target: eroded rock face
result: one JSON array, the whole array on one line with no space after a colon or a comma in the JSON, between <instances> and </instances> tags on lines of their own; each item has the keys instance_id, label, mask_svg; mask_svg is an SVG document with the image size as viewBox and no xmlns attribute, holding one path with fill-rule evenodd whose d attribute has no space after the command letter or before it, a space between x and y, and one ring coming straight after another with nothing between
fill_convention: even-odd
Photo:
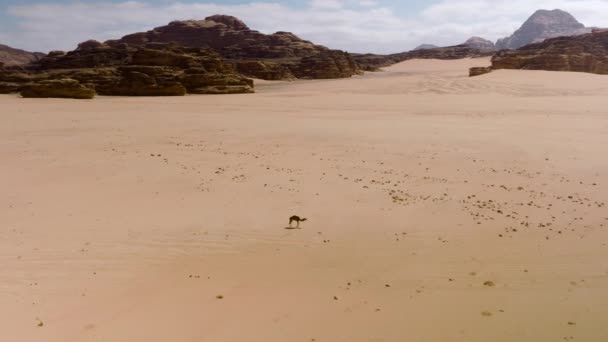
<instances>
[{"instance_id":1,"label":"eroded rock face","mask_svg":"<svg viewBox=\"0 0 608 342\"><path fill-rule=\"evenodd\" d=\"M181 96L187 93L200 94L229 94L253 92L253 81L236 72L232 65L224 63L220 55L208 49L183 47L177 44L149 43L139 46L135 46L123 43L110 44L88 41L79 45L76 50L66 53L60 52L52 53L35 64L31 64L27 70L5 70L0 73L0 92L17 92L39 83L50 80L72 79L101 95L124 96ZM205 82L193 83L193 76Z\"/></svg>"},{"instance_id":2,"label":"eroded rock face","mask_svg":"<svg viewBox=\"0 0 608 342\"><path fill-rule=\"evenodd\" d=\"M492 69L515 69L582 72L601 74L608 74L608 31L596 30L595 32L583 35L567 37L561 37L545 40L545 42L528 45L517 50L502 50L492 58Z\"/></svg>"},{"instance_id":3,"label":"eroded rock face","mask_svg":"<svg viewBox=\"0 0 608 342\"><path fill-rule=\"evenodd\" d=\"M331 50L327 50L313 56L302 58L301 62L289 67L294 75L299 78L325 79L344 78L349 77L353 75L353 70L359 70L359 66L342 51Z\"/></svg>"},{"instance_id":4,"label":"eroded rock face","mask_svg":"<svg viewBox=\"0 0 608 342\"><path fill-rule=\"evenodd\" d=\"M149 31L128 35L118 40L105 42L112 46L117 44L144 45L151 42L157 42L164 43L175 42L183 46L199 48L204 47L214 49L229 62L236 66L237 71L252 77L274 80L282 76L286 78L296 77L313 78L335 78L348 77L360 73L360 70L349 54L338 50L331 50L323 46L317 45L302 39L289 32L278 32L268 35L250 29L240 20L232 16L215 15L202 20L176 21ZM311 63L318 66L321 72L310 68ZM253 64L253 62L261 62L261 64Z\"/></svg>"},{"instance_id":5,"label":"eroded rock face","mask_svg":"<svg viewBox=\"0 0 608 342\"><path fill-rule=\"evenodd\" d=\"M592 28L587 28L573 17L570 13L557 9L552 11L544 10L540 10L534 13L512 36L497 40L496 47L498 50L505 49L517 49L529 44L541 42L546 39L564 36L570 36L579 35L591 32Z\"/></svg>"},{"instance_id":6,"label":"eroded rock face","mask_svg":"<svg viewBox=\"0 0 608 342\"><path fill-rule=\"evenodd\" d=\"M58 69L80 69L100 67L108 67L124 65L130 63L132 54L136 51L135 47L130 49L126 46L114 48L104 44L94 41L89 41L79 44L76 50L65 53L60 51L54 51L37 62L34 68L43 70Z\"/></svg>"},{"instance_id":7,"label":"eroded rock face","mask_svg":"<svg viewBox=\"0 0 608 342\"><path fill-rule=\"evenodd\" d=\"M246 76L268 80L288 80L296 78L287 66L276 62L256 60L243 60L235 63L235 68L241 73Z\"/></svg>"},{"instance_id":8,"label":"eroded rock face","mask_svg":"<svg viewBox=\"0 0 608 342\"><path fill-rule=\"evenodd\" d=\"M62 79L50 80L41 81L31 85L26 86L20 90L22 96L26 98L62 98L85 99L91 99L95 96L95 91L82 85L77 80L66 78Z\"/></svg>"},{"instance_id":9,"label":"eroded rock face","mask_svg":"<svg viewBox=\"0 0 608 342\"><path fill-rule=\"evenodd\" d=\"M0 63L5 66L24 65L28 64L41 58L45 55L41 53L30 52L18 49L15 49L5 45L0 45Z\"/></svg>"},{"instance_id":10,"label":"eroded rock face","mask_svg":"<svg viewBox=\"0 0 608 342\"><path fill-rule=\"evenodd\" d=\"M178 80L176 76L177 70L171 67L157 66L123 66L116 69L119 75L114 82L95 84L95 90L101 95L124 96L182 96L186 94L186 89Z\"/></svg>"}]
</instances>

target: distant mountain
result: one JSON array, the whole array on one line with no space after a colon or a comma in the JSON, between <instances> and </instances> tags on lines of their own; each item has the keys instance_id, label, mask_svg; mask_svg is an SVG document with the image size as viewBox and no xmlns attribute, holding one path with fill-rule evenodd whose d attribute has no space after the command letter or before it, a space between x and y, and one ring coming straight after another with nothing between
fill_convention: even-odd
<instances>
[{"instance_id":1,"label":"distant mountain","mask_svg":"<svg viewBox=\"0 0 608 342\"><path fill-rule=\"evenodd\" d=\"M415 50L407 52L386 55L364 54L356 54L352 56L362 69L368 71L376 71L380 68L408 60L415 59L427 59L450 60L469 58L487 57L493 55L495 51L485 51L463 44L459 45Z\"/></svg>"},{"instance_id":2,"label":"distant mountain","mask_svg":"<svg viewBox=\"0 0 608 342\"><path fill-rule=\"evenodd\" d=\"M462 44L471 48L479 50L485 52L495 51L496 49L495 45L493 42L483 38L479 37L472 37Z\"/></svg>"},{"instance_id":3,"label":"distant mountain","mask_svg":"<svg viewBox=\"0 0 608 342\"><path fill-rule=\"evenodd\" d=\"M0 63L1 63L7 66L18 65L24 65L42 58L46 54L38 53L34 53L9 47L10 46L2 45L0 43Z\"/></svg>"},{"instance_id":4,"label":"distant mountain","mask_svg":"<svg viewBox=\"0 0 608 342\"><path fill-rule=\"evenodd\" d=\"M433 49L438 48L440 47L432 44L423 44L418 46L414 49L412 51L424 50L429 49Z\"/></svg>"},{"instance_id":5,"label":"distant mountain","mask_svg":"<svg viewBox=\"0 0 608 342\"><path fill-rule=\"evenodd\" d=\"M544 41L545 39L563 36L572 36L579 35L591 32L592 28L587 28L569 13L558 9L553 10L539 10L534 13L512 36L497 40L496 47L498 50L507 49L516 49L532 43L536 43Z\"/></svg>"}]
</instances>

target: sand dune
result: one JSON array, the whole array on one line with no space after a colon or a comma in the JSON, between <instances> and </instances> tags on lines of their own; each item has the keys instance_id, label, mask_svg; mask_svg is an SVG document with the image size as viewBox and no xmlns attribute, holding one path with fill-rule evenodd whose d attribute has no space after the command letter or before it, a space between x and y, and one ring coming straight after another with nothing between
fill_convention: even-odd
<instances>
[{"instance_id":1,"label":"sand dune","mask_svg":"<svg viewBox=\"0 0 608 342\"><path fill-rule=\"evenodd\" d=\"M487 59L452 61L407 61L383 71L345 80L281 82L259 82L257 94L230 96L189 96L181 98L98 98L91 101L33 100L1 95L0 125L0 261L0 332L6 341L213 341L531 341L606 341L608 309L608 179L606 98L608 77L586 74L514 71L500 71L474 78L466 78L468 67L489 64ZM285 229L292 214L308 217L299 230Z\"/></svg>"}]
</instances>

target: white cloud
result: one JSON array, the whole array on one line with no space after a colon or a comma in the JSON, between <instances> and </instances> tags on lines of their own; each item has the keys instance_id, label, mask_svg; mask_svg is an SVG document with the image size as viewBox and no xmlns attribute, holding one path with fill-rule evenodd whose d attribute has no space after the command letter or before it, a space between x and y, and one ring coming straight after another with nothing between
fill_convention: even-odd
<instances>
[{"instance_id":1,"label":"white cloud","mask_svg":"<svg viewBox=\"0 0 608 342\"><path fill-rule=\"evenodd\" d=\"M343 7L344 5L343 1L339 0L312 0L311 3L311 7L314 9L339 9Z\"/></svg>"},{"instance_id":2,"label":"white cloud","mask_svg":"<svg viewBox=\"0 0 608 342\"><path fill-rule=\"evenodd\" d=\"M126 34L146 30L163 25L173 20L200 19L213 14L225 14L237 16L246 22L251 28L270 33L280 30L293 32L316 43L353 52L399 52L408 50L422 43L432 43L438 45L459 44L474 34L493 40L511 34L531 13L540 8L559 8L569 11L585 24L591 26L608 26L608 0L442 0L428 6L415 16L402 17L389 8L383 7L375 0L311 0L304 9L278 3L257 2L241 5L232 5L205 3L172 3L165 5L154 5L143 2L129 1L114 3L98 0L98 3L79 2L67 4L53 4L45 3L10 6L7 13L16 20L16 25L4 28L0 23L0 41L5 44L30 50L45 51L56 49L71 50L79 42L89 39L105 40L119 38Z\"/></svg>"},{"instance_id":3,"label":"white cloud","mask_svg":"<svg viewBox=\"0 0 608 342\"><path fill-rule=\"evenodd\" d=\"M365 7L373 7L378 6L378 2L375 0L360 0L359 3L360 6Z\"/></svg>"}]
</instances>

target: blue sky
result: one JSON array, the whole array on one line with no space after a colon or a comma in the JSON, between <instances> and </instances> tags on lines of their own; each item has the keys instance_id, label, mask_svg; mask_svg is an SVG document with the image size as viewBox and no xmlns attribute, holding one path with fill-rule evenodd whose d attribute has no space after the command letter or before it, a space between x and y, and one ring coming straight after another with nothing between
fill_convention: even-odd
<instances>
[{"instance_id":1,"label":"blue sky","mask_svg":"<svg viewBox=\"0 0 608 342\"><path fill-rule=\"evenodd\" d=\"M509 35L528 17L536 10L560 8L569 11L587 26L608 27L608 0L366 0L224 0L218 1L186 0L0 0L0 43L33 51L72 50L79 42L90 39L104 40L118 38L129 33L146 30L163 25L173 20L200 19L212 14L225 14L234 15L245 21L251 28L266 33L271 33L280 30L293 32L303 38L334 48L338 48L353 52L373 52L382 53L406 51L422 43L441 45L457 44L474 35L493 40Z\"/></svg>"}]
</instances>

